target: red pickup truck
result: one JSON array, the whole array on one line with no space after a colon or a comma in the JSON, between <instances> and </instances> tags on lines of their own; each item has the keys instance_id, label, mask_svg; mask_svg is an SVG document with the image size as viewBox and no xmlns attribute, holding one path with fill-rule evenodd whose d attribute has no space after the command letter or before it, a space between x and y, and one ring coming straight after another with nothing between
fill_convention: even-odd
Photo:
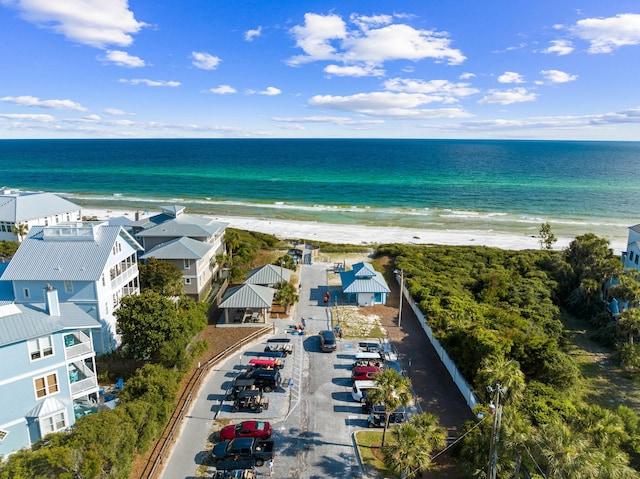
<instances>
[{"instance_id":1,"label":"red pickup truck","mask_svg":"<svg viewBox=\"0 0 640 479\"><path fill-rule=\"evenodd\" d=\"M223 441L241 437L256 437L265 440L271 437L272 431L270 423L265 421L244 421L236 425L229 425L223 428L220 432L220 441Z\"/></svg>"}]
</instances>

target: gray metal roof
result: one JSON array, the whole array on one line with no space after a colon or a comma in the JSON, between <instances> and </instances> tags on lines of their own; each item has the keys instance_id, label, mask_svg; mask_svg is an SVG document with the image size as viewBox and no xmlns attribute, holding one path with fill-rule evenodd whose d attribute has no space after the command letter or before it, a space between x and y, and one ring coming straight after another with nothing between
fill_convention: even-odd
<instances>
[{"instance_id":1,"label":"gray metal roof","mask_svg":"<svg viewBox=\"0 0 640 479\"><path fill-rule=\"evenodd\" d=\"M148 252L141 256L141 259L146 259L153 257L160 259L172 260L177 259L192 259L196 260L205 257L209 251L215 248L212 244L185 237L182 237L156 246Z\"/></svg>"},{"instance_id":2,"label":"gray metal roof","mask_svg":"<svg viewBox=\"0 0 640 479\"><path fill-rule=\"evenodd\" d=\"M54 317L45 312L45 304L37 304L12 304L0 306L0 346L11 344L51 334L58 331L94 328L101 328L100 323L73 303L59 303L61 316Z\"/></svg>"},{"instance_id":3,"label":"gray metal roof","mask_svg":"<svg viewBox=\"0 0 640 479\"><path fill-rule=\"evenodd\" d=\"M137 233L137 237L181 237L185 236L190 237L209 237L223 234L229 223L218 222L210 218L189 215L183 214L176 218L172 218L168 220Z\"/></svg>"},{"instance_id":4,"label":"gray metal roof","mask_svg":"<svg viewBox=\"0 0 640 479\"><path fill-rule=\"evenodd\" d=\"M292 270L275 265L269 264L251 270L247 275L244 283L263 285L275 284L283 280L289 282L292 274Z\"/></svg>"},{"instance_id":5,"label":"gray metal roof","mask_svg":"<svg viewBox=\"0 0 640 479\"><path fill-rule=\"evenodd\" d=\"M0 279L12 281L18 280L29 281L98 281L107 263L116 239L120 237L135 249L142 251L142 247L120 226L110 226L106 223L88 222L78 222L45 227L39 226L33 227L23 241ZM58 231L79 231L78 235L54 235Z\"/></svg>"},{"instance_id":6,"label":"gray metal roof","mask_svg":"<svg viewBox=\"0 0 640 479\"><path fill-rule=\"evenodd\" d=\"M222 308L271 308L275 292L274 288L251 284L243 284L229 289L226 293L219 307Z\"/></svg>"},{"instance_id":7,"label":"gray metal roof","mask_svg":"<svg viewBox=\"0 0 640 479\"><path fill-rule=\"evenodd\" d=\"M0 221L13 223L24 222L40 218L64 214L68 212L79 211L81 207L52 193L24 192L17 192L6 194L0 194Z\"/></svg>"},{"instance_id":8,"label":"gray metal roof","mask_svg":"<svg viewBox=\"0 0 640 479\"><path fill-rule=\"evenodd\" d=\"M342 289L344 293L390 293L390 290L386 283L382 274L370 268L366 267L367 263L359 263L352 266L356 269L340 273L342 285Z\"/></svg>"},{"instance_id":9,"label":"gray metal roof","mask_svg":"<svg viewBox=\"0 0 640 479\"><path fill-rule=\"evenodd\" d=\"M640 224L635 224L637 225L630 226L629 229L630 229L636 232L640 233Z\"/></svg>"}]
</instances>

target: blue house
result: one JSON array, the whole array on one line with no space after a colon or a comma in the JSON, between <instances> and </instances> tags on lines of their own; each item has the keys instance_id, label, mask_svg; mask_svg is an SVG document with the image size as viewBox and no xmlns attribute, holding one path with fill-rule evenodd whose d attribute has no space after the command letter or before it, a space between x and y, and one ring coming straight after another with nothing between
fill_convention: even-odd
<instances>
[{"instance_id":1,"label":"blue house","mask_svg":"<svg viewBox=\"0 0 640 479\"><path fill-rule=\"evenodd\" d=\"M34 226L29 231L0 279L11 282L16 303L25 304L45 301L43 290L48 285L59 291L59 303L72 303L101 323L101 329L93 334L95 351L99 354L111 351L118 345L115 311L120 307L120 301L124 296L140 293L137 254L143 248L122 226L111 226L106 222L72 222L49 226Z\"/></svg>"},{"instance_id":2,"label":"blue house","mask_svg":"<svg viewBox=\"0 0 640 479\"><path fill-rule=\"evenodd\" d=\"M340 273L342 285L342 291L347 297L349 304L353 299L358 306L372 306L376 304L386 304L387 299L390 291L381 273L374 270L372 264L361 262L353 265L351 270Z\"/></svg>"},{"instance_id":3,"label":"blue house","mask_svg":"<svg viewBox=\"0 0 640 479\"><path fill-rule=\"evenodd\" d=\"M0 301L0 396L2 403L0 410L0 456L6 456L22 448L28 447L50 433L64 430L73 425L78 417L98 410L98 385L92 334L101 328L100 323L73 303L59 303L56 290L49 286L42 291L43 303L24 303L18 304L8 301Z\"/></svg>"}]
</instances>

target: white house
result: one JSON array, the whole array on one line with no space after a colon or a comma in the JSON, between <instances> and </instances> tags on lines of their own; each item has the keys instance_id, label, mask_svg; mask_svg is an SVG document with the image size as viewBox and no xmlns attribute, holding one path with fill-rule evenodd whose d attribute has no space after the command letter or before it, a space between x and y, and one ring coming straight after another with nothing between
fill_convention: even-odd
<instances>
[{"instance_id":1,"label":"white house","mask_svg":"<svg viewBox=\"0 0 640 479\"><path fill-rule=\"evenodd\" d=\"M116 319L114 313L119 306L122 297L139 292L137 252L143 250L138 242L120 226L111 226L106 222L73 222L50 226L34 226L23 241L0 279L11 282L16 303L44 302L43 289L48 285L56 289L61 303L73 303L101 323L101 329L93 335L95 350L100 354L111 351L118 344L116 332Z\"/></svg>"},{"instance_id":2,"label":"white house","mask_svg":"<svg viewBox=\"0 0 640 479\"><path fill-rule=\"evenodd\" d=\"M622 253L622 260L625 268L629 268L640 269L640 224L639 224L629 227L629 231L626 251Z\"/></svg>"},{"instance_id":3,"label":"white house","mask_svg":"<svg viewBox=\"0 0 640 479\"><path fill-rule=\"evenodd\" d=\"M73 425L77 418L98 410L98 385L94 349L92 343L92 331L100 331L100 323L73 303L59 303L56 290L49 286L38 292L38 296L44 298L44 303L29 303L17 304L4 302L0 304L0 396L2 403L0 410L0 456L6 456L22 448L28 447L49 433L63 430Z\"/></svg>"},{"instance_id":4,"label":"white house","mask_svg":"<svg viewBox=\"0 0 640 479\"><path fill-rule=\"evenodd\" d=\"M25 232L36 226L43 226L54 225L64 222L81 220L81 210L79 206L52 193L15 191L3 187L0 191L0 240L13 241L22 241L21 237L12 231L16 225L24 225Z\"/></svg>"}]
</instances>

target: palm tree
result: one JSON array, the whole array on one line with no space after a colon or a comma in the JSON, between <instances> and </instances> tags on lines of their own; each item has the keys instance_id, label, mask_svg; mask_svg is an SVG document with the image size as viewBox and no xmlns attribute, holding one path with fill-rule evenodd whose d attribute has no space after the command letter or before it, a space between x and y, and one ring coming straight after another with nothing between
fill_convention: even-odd
<instances>
[{"instance_id":1,"label":"palm tree","mask_svg":"<svg viewBox=\"0 0 640 479\"><path fill-rule=\"evenodd\" d=\"M229 256L229 262L231 266L233 263L233 251L239 246L240 242L240 238L239 234L235 231L231 230L226 230L224 238L227 249Z\"/></svg>"},{"instance_id":2,"label":"palm tree","mask_svg":"<svg viewBox=\"0 0 640 479\"><path fill-rule=\"evenodd\" d=\"M393 369L387 369L375 375L376 387L367 391L367 399L373 404L380 404L384 406L385 410L385 420L382 441L382 448L385 444L385 438L388 427L389 418L392 413L401 406L405 407L412 401L411 384L409 379L402 376Z\"/></svg>"},{"instance_id":3,"label":"palm tree","mask_svg":"<svg viewBox=\"0 0 640 479\"><path fill-rule=\"evenodd\" d=\"M274 299L278 301L281 304L285 306L285 311L288 312L290 305L296 303L299 299L298 295L295 288L289 283L286 281L280 281L274 285L276 290L277 290Z\"/></svg>"},{"instance_id":4,"label":"palm tree","mask_svg":"<svg viewBox=\"0 0 640 479\"><path fill-rule=\"evenodd\" d=\"M438 419L434 414L426 413L422 413L411 417L408 422L420 431L419 432L427 442L430 452L432 452L437 449L443 448L446 444L447 432L445 428L439 425Z\"/></svg>"},{"instance_id":5,"label":"palm tree","mask_svg":"<svg viewBox=\"0 0 640 479\"><path fill-rule=\"evenodd\" d=\"M502 443L503 449L507 452L512 452L514 457L514 472L513 479L518 479L521 470L523 454L532 439L534 429L530 422L523 413L518 411L513 407L505 407L503 411L502 432Z\"/></svg>"},{"instance_id":6,"label":"palm tree","mask_svg":"<svg viewBox=\"0 0 640 479\"><path fill-rule=\"evenodd\" d=\"M498 384L507 390L503 395L504 401L516 402L521 398L525 388L525 380L519 364L516 360L508 359L503 356L495 356L495 355L483 359L478 374L476 383L481 385L492 386Z\"/></svg>"},{"instance_id":7,"label":"palm tree","mask_svg":"<svg viewBox=\"0 0 640 479\"><path fill-rule=\"evenodd\" d=\"M595 479L599 477L595 468L597 462L591 442L584 435L572 430L565 424L558 420L541 426L537 440L547 461L547 472L544 479L567 478Z\"/></svg>"},{"instance_id":8,"label":"palm tree","mask_svg":"<svg viewBox=\"0 0 640 479\"><path fill-rule=\"evenodd\" d=\"M422 471L430 469L433 465L433 461L431 456L430 439L424 434L422 430L411 422L407 422L399 425L393 429L392 434L395 440L390 444L382 447L385 465L397 474L410 479L415 477Z\"/></svg>"},{"instance_id":9,"label":"palm tree","mask_svg":"<svg viewBox=\"0 0 640 479\"><path fill-rule=\"evenodd\" d=\"M632 346L634 345L634 338L640 335L640 308L634 308L632 309L628 309L622 312L620 316L619 323L620 328L628 334L629 345Z\"/></svg>"},{"instance_id":10,"label":"palm tree","mask_svg":"<svg viewBox=\"0 0 640 479\"><path fill-rule=\"evenodd\" d=\"M28 228L28 224L22 223L16 223L16 224L12 226L12 233L17 235L19 239L19 242L21 242L28 232L29 226Z\"/></svg>"}]
</instances>

